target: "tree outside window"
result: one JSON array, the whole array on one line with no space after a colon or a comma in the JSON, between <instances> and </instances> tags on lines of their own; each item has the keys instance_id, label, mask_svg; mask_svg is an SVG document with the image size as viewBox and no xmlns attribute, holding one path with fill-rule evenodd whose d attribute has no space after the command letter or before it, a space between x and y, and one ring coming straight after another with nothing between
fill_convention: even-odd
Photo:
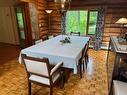
<instances>
[{"instance_id":1,"label":"tree outside window","mask_svg":"<svg viewBox=\"0 0 127 95\"><path fill-rule=\"evenodd\" d=\"M67 23L66 21L67 25L67 30L66 28L67 33L74 32L80 32L81 35L91 35L95 34L96 25L97 17L98 12L96 11L90 11L84 10L86 11L82 10L80 11L68 11L67 14L67 18L66 19Z\"/></svg>"}]
</instances>

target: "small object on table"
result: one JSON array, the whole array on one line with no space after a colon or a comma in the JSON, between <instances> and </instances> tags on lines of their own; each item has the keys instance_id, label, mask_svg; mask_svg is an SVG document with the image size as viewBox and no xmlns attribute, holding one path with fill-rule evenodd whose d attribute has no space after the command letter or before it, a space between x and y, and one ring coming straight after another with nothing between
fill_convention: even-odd
<instances>
[{"instance_id":1,"label":"small object on table","mask_svg":"<svg viewBox=\"0 0 127 95\"><path fill-rule=\"evenodd\" d=\"M70 38L71 37L65 37L65 39L64 40L60 40L61 43L71 43Z\"/></svg>"}]
</instances>

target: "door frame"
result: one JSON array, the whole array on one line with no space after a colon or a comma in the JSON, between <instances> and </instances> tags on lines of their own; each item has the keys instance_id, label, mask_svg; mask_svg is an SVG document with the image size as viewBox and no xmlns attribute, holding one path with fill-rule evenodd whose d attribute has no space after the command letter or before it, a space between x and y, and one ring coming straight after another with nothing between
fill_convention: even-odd
<instances>
[{"instance_id":1,"label":"door frame","mask_svg":"<svg viewBox=\"0 0 127 95\"><path fill-rule=\"evenodd\" d=\"M32 45L33 41L32 43L32 30L30 16L29 7L29 3L25 2L22 2L16 5L15 6L15 15L17 13L16 8L21 8L23 16L24 32L25 32L25 42L22 46L21 42L20 31L20 30L18 26L18 20L16 15L17 25L18 30L20 45L20 47L23 48L27 47Z\"/></svg>"}]
</instances>

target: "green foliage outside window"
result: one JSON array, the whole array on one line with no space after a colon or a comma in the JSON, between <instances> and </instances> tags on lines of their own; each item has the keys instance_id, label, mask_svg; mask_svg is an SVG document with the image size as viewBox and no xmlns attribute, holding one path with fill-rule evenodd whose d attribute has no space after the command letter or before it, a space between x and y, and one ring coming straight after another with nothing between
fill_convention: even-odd
<instances>
[{"instance_id":1,"label":"green foliage outside window","mask_svg":"<svg viewBox=\"0 0 127 95\"><path fill-rule=\"evenodd\" d=\"M23 18L22 13L17 13L17 18L20 30L21 29L24 27L23 24Z\"/></svg>"},{"instance_id":2,"label":"green foliage outside window","mask_svg":"<svg viewBox=\"0 0 127 95\"><path fill-rule=\"evenodd\" d=\"M97 17L97 11L92 11L94 12L90 12L89 27L88 32L88 34L95 34L96 25Z\"/></svg>"},{"instance_id":3,"label":"green foliage outside window","mask_svg":"<svg viewBox=\"0 0 127 95\"><path fill-rule=\"evenodd\" d=\"M67 32L70 32L68 33L73 32L80 32L81 35L86 35L87 23L88 19L87 21L88 16L87 18L88 14L88 11L79 11L79 14L78 11L68 11L67 14ZM99 12L95 11L90 11L89 17L89 21L88 34L95 34L96 25L97 17L97 13Z\"/></svg>"},{"instance_id":4,"label":"green foliage outside window","mask_svg":"<svg viewBox=\"0 0 127 95\"><path fill-rule=\"evenodd\" d=\"M68 20L66 21L68 21L67 25L68 29L66 30L69 32L73 32L71 31L75 32L73 31L78 32L77 28L78 30L78 16L77 11L69 11L67 15L68 15Z\"/></svg>"},{"instance_id":5,"label":"green foliage outside window","mask_svg":"<svg viewBox=\"0 0 127 95\"><path fill-rule=\"evenodd\" d=\"M82 35L86 35L86 32L87 20L88 11L80 11L80 34Z\"/></svg>"}]
</instances>

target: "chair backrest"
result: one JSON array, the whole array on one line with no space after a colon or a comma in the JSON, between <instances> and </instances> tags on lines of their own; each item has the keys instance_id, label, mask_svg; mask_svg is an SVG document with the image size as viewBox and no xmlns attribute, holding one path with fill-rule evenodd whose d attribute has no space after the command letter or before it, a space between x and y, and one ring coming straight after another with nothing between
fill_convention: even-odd
<instances>
[{"instance_id":1,"label":"chair backrest","mask_svg":"<svg viewBox=\"0 0 127 95\"><path fill-rule=\"evenodd\" d=\"M49 39L53 38L55 36L53 35L49 35L48 38Z\"/></svg>"},{"instance_id":2,"label":"chair backrest","mask_svg":"<svg viewBox=\"0 0 127 95\"><path fill-rule=\"evenodd\" d=\"M80 32L70 32L70 35L76 36L80 36Z\"/></svg>"},{"instance_id":3,"label":"chair backrest","mask_svg":"<svg viewBox=\"0 0 127 95\"><path fill-rule=\"evenodd\" d=\"M51 76L50 75L50 71L51 71L49 62L48 58L38 59L40 58L29 57L24 54L21 54L22 59L25 66L25 68L28 74L33 74L42 76L47 77Z\"/></svg>"},{"instance_id":4,"label":"chair backrest","mask_svg":"<svg viewBox=\"0 0 127 95\"><path fill-rule=\"evenodd\" d=\"M89 48L89 40L85 45L85 46L82 52L82 57L84 57L86 55Z\"/></svg>"},{"instance_id":5,"label":"chair backrest","mask_svg":"<svg viewBox=\"0 0 127 95\"><path fill-rule=\"evenodd\" d=\"M40 43L41 41L42 43L42 39L38 39L40 40L36 40L35 43L36 44Z\"/></svg>"}]
</instances>

